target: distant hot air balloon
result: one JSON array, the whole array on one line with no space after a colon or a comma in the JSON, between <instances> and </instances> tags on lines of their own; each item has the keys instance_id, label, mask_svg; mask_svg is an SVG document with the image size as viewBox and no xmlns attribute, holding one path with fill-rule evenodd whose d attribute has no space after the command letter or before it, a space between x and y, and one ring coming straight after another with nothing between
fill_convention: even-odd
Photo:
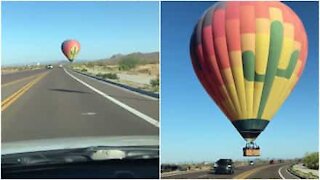
<instances>
[{"instance_id":1,"label":"distant hot air balloon","mask_svg":"<svg viewBox=\"0 0 320 180\"><path fill-rule=\"evenodd\" d=\"M62 43L61 48L61 49L63 53L67 58L70 62L74 62L73 61L77 55L80 50L80 43L76 40L66 40Z\"/></svg>"},{"instance_id":2,"label":"distant hot air balloon","mask_svg":"<svg viewBox=\"0 0 320 180\"><path fill-rule=\"evenodd\" d=\"M307 37L303 24L294 11L281 2L219 2L207 10L203 16L198 22L191 37L190 48L190 52L193 66L198 78L208 93L229 119L241 135L247 141L247 145L243 150L245 156L258 155L261 153L258 148L254 148L250 145L258 146L253 142L266 127L276 112L286 99L296 84L300 77L305 66L308 48ZM249 151L253 149L258 149L254 152Z\"/></svg>"}]
</instances>

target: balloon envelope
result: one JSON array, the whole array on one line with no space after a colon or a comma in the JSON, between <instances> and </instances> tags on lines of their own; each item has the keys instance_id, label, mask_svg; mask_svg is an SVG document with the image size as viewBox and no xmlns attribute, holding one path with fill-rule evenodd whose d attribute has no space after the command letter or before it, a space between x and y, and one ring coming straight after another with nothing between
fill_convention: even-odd
<instances>
[{"instance_id":1,"label":"balloon envelope","mask_svg":"<svg viewBox=\"0 0 320 180\"><path fill-rule=\"evenodd\" d=\"M208 93L220 108L231 121L243 138L250 142L256 139L265 128L276 112L288 96L298 81L305 66L307 54L307 36L303 25L298 16L288 7L280 2L221 2L216 4L207 10L197 24L192 35L190 45L190 52L193 66L198 78Z\"/></svg>"},{"instance_id":2,"label":"balloon envelope","mask_svg":"<svg viewBox=\"0 0 320 180\"><path fill-rule=\"evenodd\" d=\"M67 58L71 63L75 58L79 52L80 50L80 43L78 41L74 40L67 40L63 42L61 46L61 49L63 53Z\"/></svg>"}]
</instances>

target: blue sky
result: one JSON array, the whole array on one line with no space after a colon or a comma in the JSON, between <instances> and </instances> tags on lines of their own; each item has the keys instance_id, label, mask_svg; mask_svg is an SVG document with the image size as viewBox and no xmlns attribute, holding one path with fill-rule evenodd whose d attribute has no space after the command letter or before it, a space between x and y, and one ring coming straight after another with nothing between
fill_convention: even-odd
<instances>
[{"instance_id":1,"label":"blue sky","mask_svg":"<svg viewBox=\"0 0 320 180\"><path fill-rule=\"evenodd\" d=\"M65 59L60 49L61 44L64 40L72 38L77 39L81 45L81 49L78 58L82 60L87 60L105 58L117 53L146 52L158 51L159 47L159 13L158 2L2 2L2 64L6 65L15 64L22 64L34 62L40 62Z\"/></svg>"},{"instance_id":2,"label":"blue sky","mask_svg":"<svg viewBox=\"0 0 320 180\"><path fill-rule=\"evenodd\" d=\"M242 147L246 144L240 135L207 94L194 73L189 55L189 42L192 31L195 24L205 10L213 4L213 2L162 2L162 34L161 45L162 81L161 128L161 159L163 163L184 162L214 161L220 158L244 159L242 156ZM309 42L309 54L307 64L303 74L300 80L292 93L277 113L269 125L256 141L261 148L261 158L288 158L301 157L307 152L318 151L318 37L318 7L316 2L284 2L288 5L297 13L304 23L307 31Z\"/></svg>"}]
</instances>

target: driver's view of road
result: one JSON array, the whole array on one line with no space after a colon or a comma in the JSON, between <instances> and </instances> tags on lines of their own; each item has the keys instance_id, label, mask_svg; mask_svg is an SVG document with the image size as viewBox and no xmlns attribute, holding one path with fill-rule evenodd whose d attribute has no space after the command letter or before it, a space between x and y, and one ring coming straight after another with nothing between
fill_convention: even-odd
<instances>
[{"instance_id":1,"label":"driver's view of road","mask_svg":"<svg viewBox=\"0 0 320 180\"><path fill-rule=\"evenodd\" d=\"M53 69L47 70L36 70L2 75L2 142L7 142L37 139L90 136L119 136L142 135L158 135L159 129L158 115L159 103L158 99L130 91L126 89L119 87L76 73L69 69L54 67ZM104 96L112 97L116 101L114 102ZM100 94L93 90L94 89L102 93Z\"/></svg>"},{"instance_id":2,"label":"driver's view of road","mask_svg":"<svg viewBox=\"0 0 320 180\"><path fill-rule=\"evenodd\" d=\"M52 178L57 179L78 178L130 179L134 178L145 179L159 179L159 132L160 128L159 109L160 71L159 56L159 2L95 2L59 1L41 2L35 1L13 2L1 2L2 29L1 67L1 178L38 178L43 179Z\"/></svg>"}]
</instances>

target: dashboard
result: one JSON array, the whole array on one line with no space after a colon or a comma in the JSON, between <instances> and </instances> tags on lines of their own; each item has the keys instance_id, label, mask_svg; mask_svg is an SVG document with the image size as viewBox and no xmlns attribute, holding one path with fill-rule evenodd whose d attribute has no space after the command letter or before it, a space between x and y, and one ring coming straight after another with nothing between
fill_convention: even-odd
<instances>
[{"instance_id":1,"label":"dashboard","mask_svg":"<svg viewBox=\"0 0 320 180\"><path fill-rule=\"evenodd\" d=\"M17 179L24 178L22 179L31 178L65 178L63 179L72 178L95 178L118 179L129 179L133 178L137 179L159 179L159 158L155 158L151 159L139 159L105 160L98 161L78 162L74 163L52 164L44 164L28 166L2 166L2 170L1 174L2 178L12 178Z\"/></svg>"}]
</instances>

